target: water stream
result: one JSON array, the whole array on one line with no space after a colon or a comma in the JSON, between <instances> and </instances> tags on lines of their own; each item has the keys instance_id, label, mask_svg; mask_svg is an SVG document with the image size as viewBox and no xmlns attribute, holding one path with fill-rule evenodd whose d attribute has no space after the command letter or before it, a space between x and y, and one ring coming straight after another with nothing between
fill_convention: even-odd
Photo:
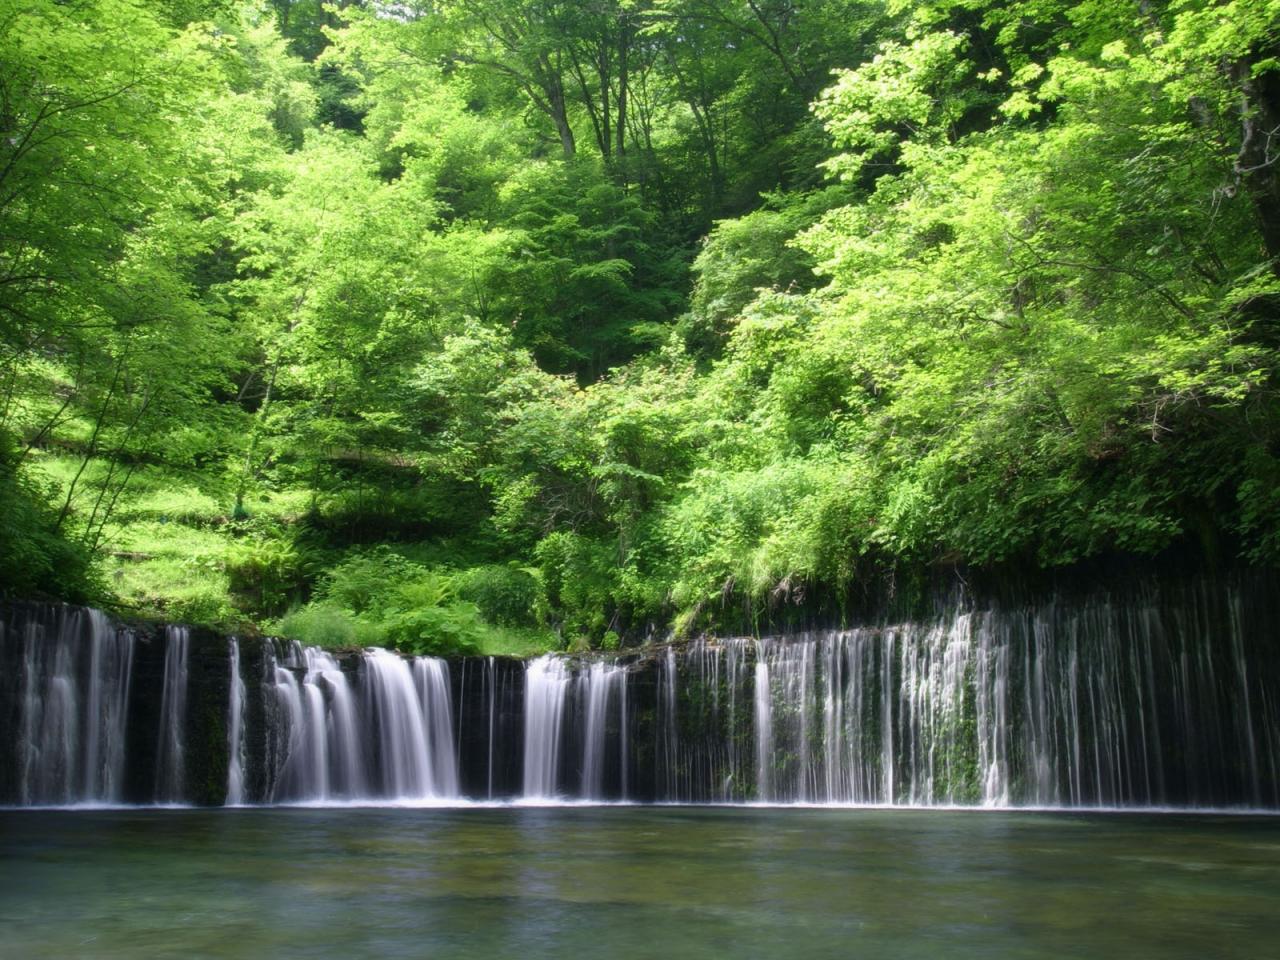
<instances>
[{"instance_id":1,"label":"water stream","mask_svg":"<svg viewBox=\"0 0 1280 960\"><path fill-rule=\"evenodd\" d=\"M161 698L159 734L157 746L156 800L163 803L178 803L185 799L186 736L188 677L188 661L190 646L190 634L187 628L179 626L166 627L164 674Z\"/></svg>"},{"instance_id":2,"label":"water stream","mask_svg":"<svg viewBox=\"0 0 1280 960\"><path fill-rule=\"evenodd\" d=\"M526 691L525 695L523 796L532 799L550 799L558 795L560 769L559 765L566 701L570 688L569 665L560 658L549 655L532 660L526 668Z\"/></svg>"},{"instance_id":3,"label":"water stream","mask_svg":"<svg viewBox=\"0 0 1280 960\"><path fill-rule=\"evenodd\" d=\"M1203 583L991 610L954 609L932 620L773 637L710 639L605 657L546 655L530 661L405 657L379 648L341 655L292 643L197 638L185 627L168 627L140 646L134 634L93 610L30 606L6 617L0 639L0 660L19 667L1 690L17 744L0 764L14 775L1 801L27 805L89 803L435 803L474 799L946 806L1280 808L1280 650L1273 633L1271 581L1220 586ZM195 749L212 738L225 744L225 757Z\"/></svg>"},{"instance_id":4,"label":"water stream","mask_svg":"<svg viewBox=\"0 0 1280 960\"><path fill-rule=\"evenodd\" d=\"M17 801L25 804L52 803L108 803L123 800L127 718L135 639L129 631L119 629L100 611L53 606L15 623L0 625L0 643L21 653L8 661L21 665L16 671L9 667L10 677L20 677L20 688L11 692L17 702L16 754L11 763Z\"/></svg>"},{"instance_id":5,"label":"water stream","mask_svg":"<svg viewBox=\"0 0 1280 960\"><path fill-rule=\"evenodd\" d=\"M246 686L240 672L240 652L239 641L232 637L229 641L230 659L230 705L228 719L228 749L229 753L226 804L233 807L244 802L244 769L245 733L244 720L246 696Z\"/></svg>"}]
</instances>

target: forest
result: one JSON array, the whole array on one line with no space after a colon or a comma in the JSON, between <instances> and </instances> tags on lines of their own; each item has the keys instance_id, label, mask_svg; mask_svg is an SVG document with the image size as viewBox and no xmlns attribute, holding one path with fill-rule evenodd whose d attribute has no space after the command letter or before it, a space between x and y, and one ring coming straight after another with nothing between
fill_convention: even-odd
<instances>
[{"instance_id":1,"label":"forest","mask_svg":"<svg viewBox=\"0 0 1280 960\"><path fill-rule=\"evenodd\" d=\"M940 569L1055 569L1102 557L1155 557L1174 548L1254 566L1280 561L1280 0L364 0L0 0L0 594L97 604L121 614L268 633L333 647L380 644L419 654L611 649L658 635L753 629L783 610L919 581Z\"/></svg>"}]
</instances>

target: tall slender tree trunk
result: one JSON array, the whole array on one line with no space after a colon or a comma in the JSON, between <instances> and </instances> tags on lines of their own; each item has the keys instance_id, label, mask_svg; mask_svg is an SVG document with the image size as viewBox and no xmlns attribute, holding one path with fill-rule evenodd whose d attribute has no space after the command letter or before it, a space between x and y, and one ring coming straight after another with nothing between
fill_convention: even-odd
<instances>
[{"instance_id":1,"label":"tall slender tree trunk","mask_svg":"<svg viewBox=\"0 0 1280 960\"><path fill-rule=\"evenodd\" d=\"M1252 202L1273 274L1280 276L1280 75L1270 69L1254 77L1253 68L1259 62L1280 53L1280 49L1259 52L1232 65L1232 74L1241 92L1240 108L1242 129L1241 144L1234 165L1234 174Z\"/></svg>"},{"instance_id":2,"label":"tall slender tree trunk","mask_svg":"<svg viewBox=\"0 0 1280 960\"><path fill-rule=\"evenodd\" d=\"M628 69L628 57L630 41L630 32L625 19L619 30L618 71L618 90L616 99L617 111L617 119L615 131L616 139L615 153L620 163L625 155L625 143L627 127Z\"/></svg>"},{"instance_id":3,"label":"tall slender tree trunk","mask_svg":"<svg viewBox=\"0 0 1280 960\"><path fill-rule=\"evenodd\" d=\"M576 153L576 144L571 126L568 122L565 97L562 89L557 88L549 91L549 102L552 108L551 112L552 118L557 130L565 159L572 159Z\"/></svg>"}]
</instances>

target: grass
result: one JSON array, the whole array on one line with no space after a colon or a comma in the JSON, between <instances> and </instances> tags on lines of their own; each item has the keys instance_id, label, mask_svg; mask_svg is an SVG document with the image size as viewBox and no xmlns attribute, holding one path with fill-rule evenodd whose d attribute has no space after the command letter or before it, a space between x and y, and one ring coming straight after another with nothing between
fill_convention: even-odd
<instances>
[{"instance_id":1,"label":"grass","mask_svg":"<svg viewBox=\"0 0 1280 960\"><path fill-rule=\"evenodd\" d=\"M230 545L226 537L218 531L187 526L180 523L149 520L121 526L109 545L110 553L105 557L106 578L124 606L143 615L217 626L240 626L246 618L232 603L226 569L226 556Z\"/></svg>"},{"instance_id":2,"label":"grass","mask_svg":"<svg viewBox=\"0 0 1280 960\"><path fill-rule=\"evenodd\" d=\"M383 624L367 620L331 603L319 602L295 609L277 620L268 621L263 625L268 632L306 644L332 650L339 650L388 645ZM471 635L476 654L486 656L530 657L561 648L560 638L551 630L502 627L485 624Z\"/></svg>"},{"instance_id":3,"label":"grass","mask_svg":"<svg viewBox=\"0 0 1280 960\"><path fill-rule=\"evenodd\" d=\"M251 564L246 586L245 558L270 555L273 549L291 551L288 528L311 510L314 500L310 488L257 491L245 500L248 523L232 522L233 494L223 485L180 469L145 464L135 468L103 534L99 567L120 608L132 615L237 630L259 630L335 650L390 644L393 619L362 616L330 600L297 606L277 618L259 608L266 576ZM485 550L447 542L396 543L394 552L449 587L439 599L444 624L453 623L456 634L428 632L426 643L448 647L452 644L481 655L528 657L564 647L558 634L541 626L500 626L484 621L473 604L460 604L449 585L468 568L484 568ZM84 523L111 465L100 459L84 464L74 453L61 449L40 453L33 465L48 483L64 493L76 481L70 521ZM358 548L308 553L310 576L361 552ZM425 611L437 601L405 594L399 599L404 609ZM379 595L402 593L412 585L383 579L376 584Z\"/></svg>"},{"instance_id":4,"label":"grass","mask_svg":"<svg viewBox=\"0 0 1280 960\"><path fill-rule=\"evenodd\" d=\"M183 486L175 488L165 488L143 493L125 504L123 512L118 509L119 519L139 517L197 525L214 523L225 520L224 504L193 486Z\"/></svg>"},{"instance_id":5,"label":"grass","mask_svg":"<svg viewBox=\"0 0 1280 960\"><path fill-rule=\"evenodd\" d=\"M504 656L524 658L532 657L563 648L560 637L550 630L527 630L515 628L493 627L490 633L480 640L480 654L488 656Z\"/></svg>"},{"instance_id":6,"label":"grass","mask_svg":"<svg viewBox=\"0 0 1280 960\"><path fill-rule=\"evenodd\" d=\"M381 631L376 625L367 623L339 608L328 604L314 604L291 611L279 620L269 621L264 624L268 632L309 645L336 650L382 645Z\"/></svg>"},{"instance_id":7,"label":"grass","mask_svg":"<svg viewBox=\"0 0 1280 960\"><path fill-rule=\"evenodd\" d=\"M234 542L224 527L225 513L218 492L201 489L180 472L146 465L135 469L102 535L100 569L123 609L140 616L225 627L246 625L246 618L232 601L225 562ZM82 458L62 452L44 453L33 466L64 495L72 482L77 481L69 521L83 523L97 496L99 486L108 473L109 463L92 459L81 471Z\"/></svg>"}]
</instances>

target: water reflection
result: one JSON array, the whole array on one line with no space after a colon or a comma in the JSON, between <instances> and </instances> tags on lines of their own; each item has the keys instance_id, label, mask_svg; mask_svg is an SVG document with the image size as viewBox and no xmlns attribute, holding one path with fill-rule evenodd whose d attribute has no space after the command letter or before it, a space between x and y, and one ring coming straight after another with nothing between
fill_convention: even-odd
<instances>
[{"instance_id":1,"label":"water reflection","mask_svg":"<svg viewBox=\"0 0 1280 960\"><path fill-rule=\"evenodd\" d=\"M609 958L823 958L1219 957L1271 955L1280 927L1273 900L1280 887L1280 818L821 810L512 807L499 809L0 812L0 922L6 932L0 954L25 958L270 957Z\"/></svg>"}]
</instances>

